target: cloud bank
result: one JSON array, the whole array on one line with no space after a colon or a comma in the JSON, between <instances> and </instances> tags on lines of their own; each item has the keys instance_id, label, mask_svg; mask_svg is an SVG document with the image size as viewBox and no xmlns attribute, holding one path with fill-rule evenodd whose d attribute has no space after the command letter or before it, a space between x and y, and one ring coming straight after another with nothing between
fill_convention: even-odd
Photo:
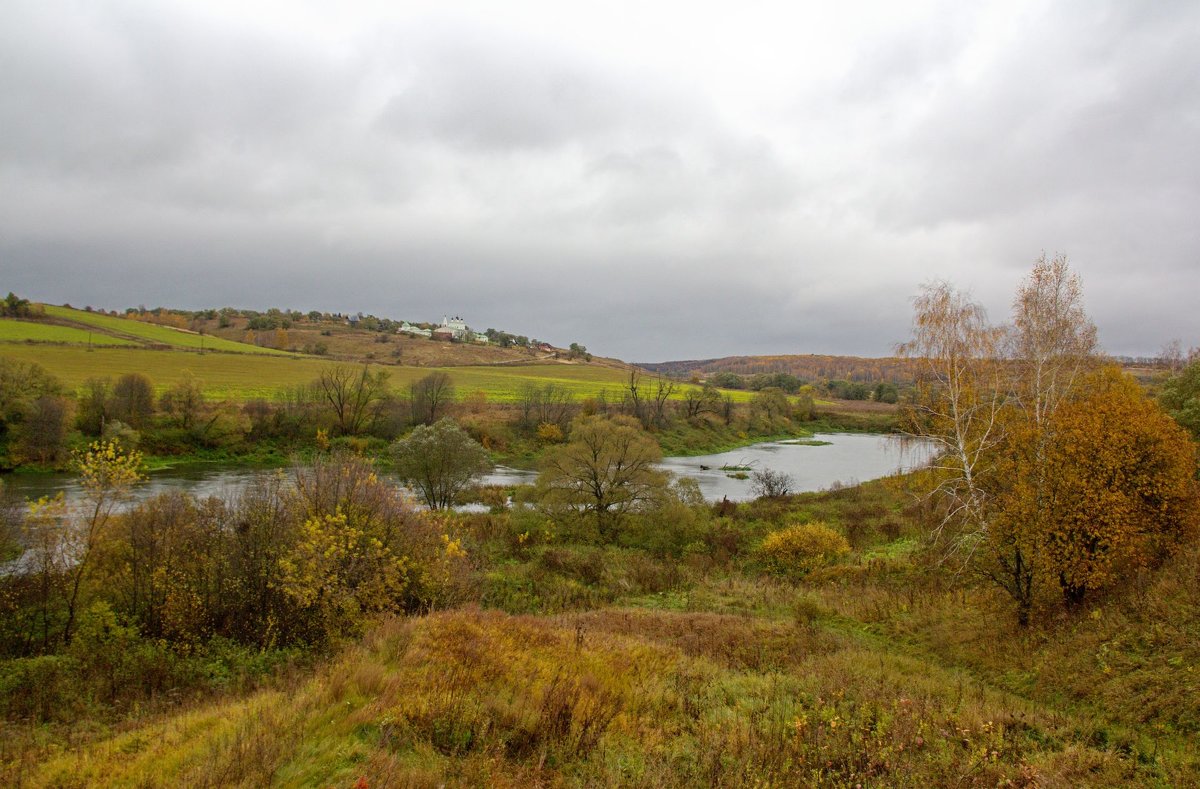
<instances>
[{"instance_id":1,"label":"cloud bank","mask_svg":"<svg viewBox=\"0 0 1200 789\"><path fill-rule=\"evenodd\" d=\"M846 353L882 356L907 335L911 297L923 282L944 278L969 289L1000 319L1022 275L1042 251L1066 253L1083 278L1087 304L1110 353L1151 354L1172 338L1200 345L1200 224L1195 218L1200 199L1200 8L1193 3L933 4L896 10L886 2L837 7L752 4L735 16L679 4L641 6L516 3L499 14L487 6L259 3L99 3L13 2L0 33L0 285L40 300L102 306L273 306L367 312L415 321L462 313L475 328L502 328L633 360L707 357L738 353Z\"/></svg>"}]
</instances>

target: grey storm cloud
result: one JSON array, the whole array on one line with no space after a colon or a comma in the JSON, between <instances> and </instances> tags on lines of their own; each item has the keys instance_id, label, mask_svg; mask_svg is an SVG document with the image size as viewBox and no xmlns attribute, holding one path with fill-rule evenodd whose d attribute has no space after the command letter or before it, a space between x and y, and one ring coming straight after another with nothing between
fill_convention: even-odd
<instances>
[{"instance_id":1,"label":"grey storm cloud","mask_svg":"<svg viewBox=\"0 0 1200 789\"><path fill-rule=\"evenodd\" d=\"M47 301L115 307L136 305L322 308L425 320L453 311L471 321L639 361L761 352L886 354L907 334L911 297L922 283L943 277L969 289L1001 320L1019 279L1042 251L1067 253L1083 277L1087 301L1107 349L1115 353L1153 353L1172 337L1200 345L1195 293L1200 292L1200 150L1193 144L1200 129L1200 8L1190 3L932 3L902 12L883 2L863 14L800 4L739 15L668 3L625 18L584 6L516 2L500 17L445 3L399 10L387 4L245 3L15 2L7 5L0 41L0 287Z\"/></svg>"},{"instance_id":2,"label":"grey storm cloud","mask_svg":"<svg viewBox=\"0 0 1200 789\"><path fill-rule=\"evenodd\" d=\"M625 134L666 133L679 124L659 102L679 104L672 96L652 96L647 87L596 70L564 53L550 50L520 50L470 29L454 38L454 31L438 26L423 36L398 66L404 83L387 101L377 120L380 130L408 139L419 139L478 152L546 150L571 145L585 145ZM680 123L688 112L680 106Z\"/></svg>"},{"instance_id":3,"label":"grey storm cloud","mask_svg":"<svg viewBox=\"0 0 1200 789\"><path fill-rule=\"evenodd\" d=\"M1120 199L1123 193L1153 191L1165 196L1182 189L1194 195L1200 188L1200 157L1187 158L1190 142L1200 130L1200 83L1195 79L1197 23L1179 25L1176 19L1139 20L1130 15L1089 14L1083 4L1070 17L1037 26L1023 35L1019 45L1000 55L984 79L940 85L944 97L936 111L926 115L912 133L891 143L886 154L902 162L917 188L916 199L907 199L892 208L907 221L981 221L1009 213L1034 212L1078 200ZM1062 41L1062 32L1074 26L1075 39Z\"/></svg>"}]
</instances>

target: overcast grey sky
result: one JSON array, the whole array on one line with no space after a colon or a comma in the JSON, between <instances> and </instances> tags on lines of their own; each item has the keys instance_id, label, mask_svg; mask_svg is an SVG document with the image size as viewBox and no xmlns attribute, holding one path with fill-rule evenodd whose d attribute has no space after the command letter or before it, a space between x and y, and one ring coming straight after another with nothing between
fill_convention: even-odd
<instances>
[{"instance_id":1,"label":"overcast grey sky","mask_svg":"<svg viewBox=\"0 0 1200 789\"><path fill-rule=\"evenodd\" d=\"M502 328L639 362L767 352L885 355L908 334L912 297L923 282L944 278L972 291L996 319L1004 319L1019 281L1041 251L1066 253L1083 280L1087 304L1108 352L1153 355L1172 337L1200 346L1200 2L1187 1L737 3L588 3L144 2L4 0L0 17L0 288L45 301L117 308L138 305L320 308L424 321L458 312L475 328Z\"/></svg>"}]
</instances>

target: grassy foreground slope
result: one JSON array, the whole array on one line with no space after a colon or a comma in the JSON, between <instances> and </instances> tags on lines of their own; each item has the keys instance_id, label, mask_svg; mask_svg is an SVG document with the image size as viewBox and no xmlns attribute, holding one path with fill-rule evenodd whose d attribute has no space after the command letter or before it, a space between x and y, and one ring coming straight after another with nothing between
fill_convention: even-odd
<instances>
[{"instance_id":1,"label":"grassy foreground slope","mask_svg":"<svg viewBox=\"0 0 1200 789\"><path fill-rule=\"evenodd\" d=\"M921 786L940 775L977 773L994 784L1014 771L988 758L996 747L1010 755L1025 744L1005 744L1002 730L984 731L985 721L1002 719L1014 702L990 692L963 710L955 697L959 677L902 656L872 652L849 638L787 622L726 615L613 609L553 619L459 610L417 620L390 622L294 694L267 692L131 732L47 764L30 785L204 785L351 786L360 775L372 786L436 786L446 781L471 785L533 786L572 783L641 786L739 785L759 780L797 785L873 773L893 785ZM1019 711L1037 727L1057 728L1052 718L1022 704ZM954 738L938 738L937 729L953 724Z\"/></svg>"},{"instance_id":2,"label":"grassy foreground slope","mask_svg":"<svg viewBox=\"0 0 1200 789\"><path fill-rule=\"evenodd\" d=\"M0 759L0 779L23 786L261 786L306 787L567 786L1102 787L1200 785L1200 585L1200 546L1190 546L1125 594L1094 602L1087 611L1026 630L1015 627L1010 606L992 591L930 568L885 482L739 508L737 526L754 531L775 510L839 525L857 544L850 560L791 583L698 556L677 565L643 552L554 543L514 555L487 573L484 583L495 591L528 574L531 583L520 596L483 595L501 608L544 611L538 616L466 607L406 618L389 618L304 680L83 736L83 745L55 749L10 727L10 752Z\"/></svg>"},{"instance_id":3,"label":"grassy foreground slope","mask_svg":"<svg viewBox=\"0 0 1200 789\"><path fill-rule=\"evenodd\" d=\"M1158 695L1135 689L1140 676L1125 681L1125 699L1107 710L1094 706L1100 692L1083 687L1105 674L1091 660L1098 636L1069 630L1058 647L1041 648L1019 640L998 651L1011 659L1056 661L1061 670L1077 672L1078 699L1017 693L974 661L953 662L930 647L827 608L795 588L728 582L695 593L695 610L612 608L553 617L517 616L467 609L386 623L292 691L271 690L164 719L52 758L23 777L27 786L352 786L361 778L371 787L616 785L620 786L1184 786L1199 778L1193 720L1178 728L1139 704ZM991 638L971 648L977 657L998 643ZM1141 627L1124 638L1140 638L1154 631ZM1099 637L1121 637L1104 627Z\"/></svg>"}]
</instances>

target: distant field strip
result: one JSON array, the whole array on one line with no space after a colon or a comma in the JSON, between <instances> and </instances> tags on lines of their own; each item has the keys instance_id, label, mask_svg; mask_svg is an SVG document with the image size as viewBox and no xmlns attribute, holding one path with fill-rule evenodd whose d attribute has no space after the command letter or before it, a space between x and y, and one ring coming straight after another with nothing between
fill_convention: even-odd
<instances>
[{"instance_id":1,"label":"distant field strip","mask_svg":"<svg viewBox=\"0 0 1200 789\"><path fill-rule=\"evenodd\" d=\"M243 400L275 397L282 388L311 382L335 362L307 357L257 357L240 354L202 354L190 352L138 349L100 348L91 351L75 346L40 346L9 344L0 346L0 356L41 364L72 388L93 377L114 377L131 372L144 373L160 391L190 375L199 380L209 398ZM374 366L389 373L389 385L401 393L412 383L436 370L449 374L461 398L475 391L483 391L491 402L517 402L525 386L555 384L578 398L597 396L603 392L611 402L619 402L628 374L614 367L546 364L499 368L492 366L439 368ZM730 392L736 400L748 400L753 393ZM644 385L653 385L653 379L645 375Z\"/></svg>"},{"instance_id":2,"label":"distant field strip","mask_svg":"<svg viewBox=\"0 0 1200 789\"><path fill-rule=\"evenodd\" d=\"M132 340L112 336L108 334L52 324L24 321L5 318L0 320L0 342L38 342L79 344L86 345L90 342L94 345L121 346L132 346L138 344Z\"/></svg>"},{"instance_id":3,"label":"distant field strip","mask_svg":"<svg viewBox=\"0 0 1200 789\"><path fill-rule=\"evenodd\" d=\"M166 345L180 348L209 350L264 355L292 356L287 352L229 340L209 335L202 335L155 324L52 305L44 305L45 315L93 327L106 332L113 332L138 338L150 343Z\"/></svg>"},{"instance_id":4,"label":"distant field strip","mask_svg":"<svg viewBox=\"0 0 1200 789\"><path fill-rule=\"evenodd\" d=\"M506 367L463 367L441 368L451 376L462 395L477 390L486 392L490 400L501 402L515 402L519 400L524 389L531 384L538 386L552 384L578 397L590 397L605 392L610 399L619 399L621 390L627 379L627 374L617 368L581 365L576 366L546 364ZM412 381L426 373L420 368L405 368L413 372Z\"/></svg>"},{"instance_id":5,"label":"distant field strip","mask_svg":"<svg viewBox=\"0 0 1200 789\"><path fill-rule=\"evenodd\" d=\"M524 388L531 383L538 385L554 384L578 397L594 397L604 392L610 403L620 402L628 382L628 372L617 368L586 365L575 366L549 364L505 367L463 367L443 368L455 381L460 397L470 391L479 390L487 392L490 399L497 402L518 402ZM747 392L727 392L736 401L748 401L754 394ZM654 388L657 380L645 374L642 378L643 391ZM677 382L672 399L679 399L687 388L695 388ZM418 377L425 372L422 368L404 368L415 370Z\"/></svg>"}]
</instances>

